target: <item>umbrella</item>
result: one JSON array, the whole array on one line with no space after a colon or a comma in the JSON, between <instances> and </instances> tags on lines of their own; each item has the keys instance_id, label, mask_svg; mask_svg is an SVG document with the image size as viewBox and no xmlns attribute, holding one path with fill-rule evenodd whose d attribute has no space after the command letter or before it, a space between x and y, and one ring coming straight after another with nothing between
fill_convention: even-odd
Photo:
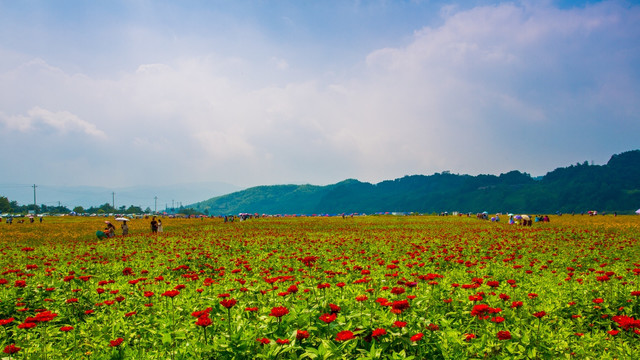
<instances>
[{"instance_id":1,"label":"umbrella","mask_svg":"<svg viewBox=\"0 0 640 360\"><path fill-rule=\"evenodd\" d=\"M516 214L515 219L522 219L522 216L521 215L517 215Z\"/></svg>"},{"instance_id":2,"label":"umbrella","mask_svg":"<svg viewBox=\"0 0 640 360\"><path fill-rule=\"evenodd\" d=\"M131 220L125 217L119 217L114 219L117 221L128 221Z\"/></svg>"},{"instance_id":3,"label":"umbrella","mask_svg":"<svg viewBox=\"0 0 640 360\"><path fill-rule=\"evenodd\" d=\"M530 218L528 215L522 215L522 219L527 220L527 221L531 219Z\"/></svg>"},{"instance_id":4,"label":"umbrella","mask_svg":"<svg viewBox=\"0 0 640 360\"><path fill-rule=\"evenodd\" d=\"M106 223L104 224L110 224L110 221L106 221L107 220L103 221Z\"/></svg>"},{"instance_id":5,"label":"umbrella","mask_svg":"<svg viewBox=\"0 0 640 360\"><path fill-rule=\"evenodd\" d=\"M635 211L636 214L640 214L640 209L639 209Z\"/></svg>"}]
</instances>

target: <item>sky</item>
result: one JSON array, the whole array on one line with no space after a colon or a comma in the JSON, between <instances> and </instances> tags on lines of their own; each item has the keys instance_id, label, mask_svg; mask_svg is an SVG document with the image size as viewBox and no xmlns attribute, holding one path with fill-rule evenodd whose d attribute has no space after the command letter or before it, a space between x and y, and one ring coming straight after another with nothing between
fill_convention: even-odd
<instances>
[{"instance_id":1,"label":"sky","mask_svg":"<svg viewBox=\"0 0 640 360\"><path fill-rule=\"evenodd\" d=\"M630 1L489 1L388 0L268 1L172 1L114 0L80 1L0 0L0 184L79 185L113 187L174 184L215 181L242 187L276 184L331 184L350 178L375 183L404 176L448 171L461 174L498 174L516 169L538 177L558 167L586 161L604 165L613 154L640 148L640 5Z\"/></svg>"}]
</instances>

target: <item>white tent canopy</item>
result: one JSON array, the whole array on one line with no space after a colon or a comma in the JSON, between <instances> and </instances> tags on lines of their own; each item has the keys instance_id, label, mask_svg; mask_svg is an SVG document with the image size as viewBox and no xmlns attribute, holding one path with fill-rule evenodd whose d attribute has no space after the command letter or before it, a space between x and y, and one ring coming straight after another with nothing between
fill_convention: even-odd
<instances>
[{"instance_id":1,"label":"white tent canopy","mask_svg":"<svg viewBox=\"0 0 640 360\"><path fill-rule=\"evenodd\" d=\"M635 211L636 214L640 214L640 209L639 209Z\"/></svg>"}]
</instances>

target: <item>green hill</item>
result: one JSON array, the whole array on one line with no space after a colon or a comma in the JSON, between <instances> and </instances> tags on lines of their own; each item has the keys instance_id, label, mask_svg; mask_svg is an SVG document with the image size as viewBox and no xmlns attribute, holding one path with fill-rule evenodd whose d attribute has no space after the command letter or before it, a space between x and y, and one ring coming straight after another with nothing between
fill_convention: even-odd
<instances>
[{"instance_id":1,"label":"green hill","mask_svg":"<svg viewBox=\"0 0 640 360\"><path fill-rule=\"evenodd\" d=\"M430 175L413 175L373 184L351 179L329 186L293 185L260 186L199 202L188 207L210 214L234 214L242 212L276 214L320 214L396 212L418 212L425 213L449 211L472 212L522 212L537 213L599 211L631 213L640 207L640 149L613 155L606 165L590 165L586 162L553 170L540 179L534 179L528 174L517 171L497 175L480 175L476 176L451 174L447 172Z\"/></svg>"}]
</instances>

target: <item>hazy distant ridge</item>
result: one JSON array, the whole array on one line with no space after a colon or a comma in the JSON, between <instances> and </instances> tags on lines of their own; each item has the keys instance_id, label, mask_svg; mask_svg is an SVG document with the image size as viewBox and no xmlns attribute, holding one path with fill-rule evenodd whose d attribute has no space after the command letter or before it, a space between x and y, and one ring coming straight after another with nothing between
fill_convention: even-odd
<instances>
[{"instance_id":1,"label":"hazy distant ridge","mask_svg":"<svg viewBox=\"0 0 640 360\"><path fill-rule=\"evenodd\" d=\"M438 173L431 175L414 175L373 184L351 179L327 186L293 185L260 186L209 199L189 206L212 214L233 214L241 212L279 214L331 214L357 212L369 213L390 211L419 212L463 211L478 212L484 211L495 212L505 211L542 213L560 212L580 212L590 210L632 212L640 207L640 150L634 150L612 156L606 165L590 165L586 162L553 170L537 181L528 174L514 171L498 175L459 175L447 173Z\"/></svg>"}]
</instances>

